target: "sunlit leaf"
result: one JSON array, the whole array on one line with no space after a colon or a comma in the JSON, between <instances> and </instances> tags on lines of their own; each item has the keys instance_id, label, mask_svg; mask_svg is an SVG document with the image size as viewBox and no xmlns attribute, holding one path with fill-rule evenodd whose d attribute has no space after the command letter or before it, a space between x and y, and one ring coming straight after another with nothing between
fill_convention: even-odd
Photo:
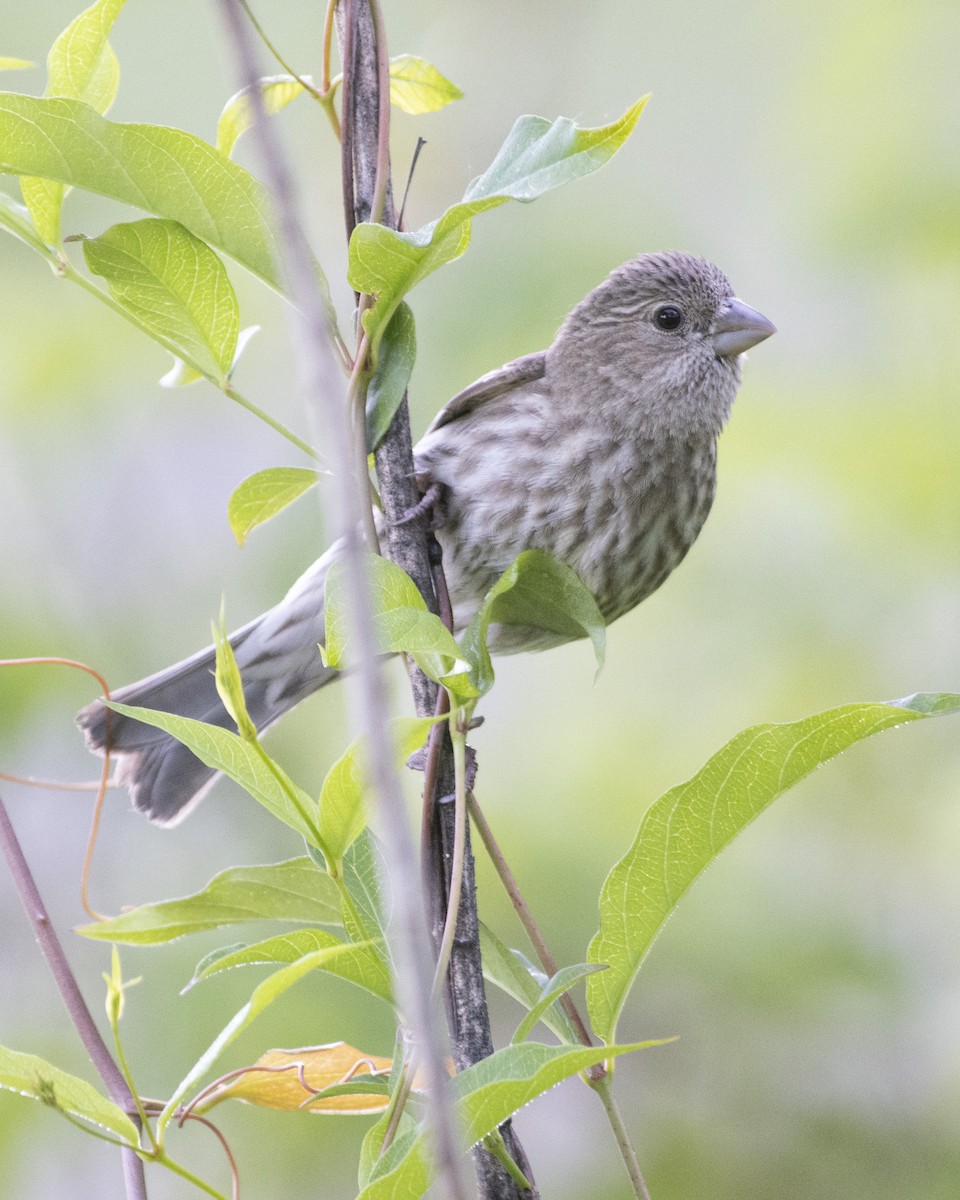
<instances>
[{"instance_id":1,"label":"sunlit leaf","mask_svg":"<svg viewBox=\"0 0 960 1200\"><path fill-rule=\"evenodd\" d=\"M0 56L0 70L19 70L31 68L37 65L34 61L8 56Z\"/></svg>"},{"instance_id":2,"label":"sunlit leaf","mask_svg":"<svg viewBox=\"0 0 960 1200\"><path fill-rule=\"evenodd\" d=\"M587 980L587 998L592 1027L603 1039L612 1041L623 1004L643 960L670 913L693 882L717 856L767 805L820 765L852 745L886 729L926 717L960 711L960 694L920 694L898 702L843 705L790 723L759 725L740 732L715 754L692 779L669 790L646 811L633 845L607 877L600 898L600 928L588 950L588 961L607 964L609 969Z\"/></svg>"},{"instance_id":3,"label":"sunlit leaf","mask_svg":"<svg viewBox=\"0 0 960 1200\"><path fill-rule=\"evenodd\" d=\"M487 642L488 628L493 623L516 626L528 626L553 633L566 640L590 636L599 668L603 665L606 633L605 623L593 595L572 569L545 551L531 550L521 553L487 593L480 608L461 638L461 652L471 665L471 679L480 693L488 691L493 682L494 674Z\"/></svg>"},{"instance_id":4,"label":"sunlit leaf","mask_svg":"<svg viewBox=\"0 0 960 1200\"><path fill-rule=\"evenodd\" d=\"M218 121L216 140L217 149L225 155L230 156L240 136L253 126L254 113L249 97L249 89L245 88L234 94L227 102ZM266 114L271 115L281 110L305 91L303 83L288 74L262 77L258 82L262 104ZM312 85L312 76L301 76L305 82Z\"/></svg>"},{"instance_id":5,"label":"sunlit leaf","mask_svg":"<svg viewBox=\"0 0 960 1200\"><path fill-rule=\"evenodd\" d=\"M456 1118L466 1143L472 1146L499 1127L512 1114L563 1080L608 1058L658 1045L656 1041L607 1048L551 1046L528 1042L504 1048L455 1076L451 1083ZM413 1140L395 1142L377 1162L367 1186L360 1192L358 1200L416 1200L426 1192L431 1180L426 1133L420 1132Z\"/></svg>"},{"instance_id":6,"label":"sunlit leaf","mask_svg":"<svg viewBox=\"0 0 960 1200\"><path fill-rule=\"evenodd\" d=\"M320 799L319 829L324 843L333 860L339 863L348 848L361 834L367 823L367 813L364 801L365 783L363 771L364 738L355 741L329 771L323 783ZM396 762L398 771L414 751L423 746L435 721L431 718L400 718L389 723L389 734L393 741Z\"/></svg>"},{"instance_id":7,"label":"sunlit leaf","mask_svg":"<svg viewBox=\"0 0 960 1200\"><path fill-rule=\"evenodd\" d=\"M38 1057L0 1047L0 1086L24 1096L38 1101L45 1106L101 1128L130 1146L138 1146L137 1129L126 1113L85 1081L63 1071Z\"/></svg>"},{"instance_id":8,"label":"sunlit leaf","mask_svg":"<svg viewBox=\"0 0 960 1200\"><path fill-rule=\"evenodd\" d=\"M228 504L228 520L238 544L242 546L250 532L276 515L317 484L321 474L315 469L288 467L277 467L259 471L243 480L231 495Z\"/></svg>"},{"instance_id":9,"label":"sunlit leaf","mask_svg":"<svg viewBox=\"0 0 960 1200\"><path fill-rule=\"evenodd\" d=\"M208 958L199 966L188 987L215 974L240 967L294 962L314 951L336 946L349 945L349 950L320 964L320 969L345 979L387 1001L392 1001L392 992L389 973L381 950L373 943L362 944L344 943L342 939L322 929L294 930L250 945L218 953L212 959Z\"/></svg>"},{"instance_id":10,"label":"sunlit leaf","mask_svg":"<svg viewBox=\"0 0 960 1200\"><path fill-rule=\"evenodd\" d=\"M582 129L566 117L551 122L539 117L526 116L519 118L488 170L469 185L462 202L449 209L436 221L412 233L400 233L370 222L358 225L351 236L348 277L355 290L377 296L377 303L364 314L363 322L374 348L401 299L426 276L464 252L469 242L472 217L512 199L527 203L549 190L592 172L608 160L629 136L645 104L644 97L611 125L592 129Z\"/></svg>"},{"instance_id":11,"label":"sunlit leaf","mask_svg":"<svg viewBox=\"0 0 960 1200\"><path fill-rule=\"evenodd\" d=\"M145 124L120 124L109 121L81 101L55 98L40 99L15 93L0 93L0 170L58 180L140 208L156 216L178 221L199 239L226 253L280 291L279 259L266 188L248 172L196 136L179 129Z\"/></svg>"},{"instance_id":12,"label":"sunlit leaf","mask_svg":"<svg viewBox=\"0 0 960 1200\"><path fill-rule=\"evenodd\" d=\"M218 874L199 892L183 898L145 905L128 910L118 917L81 927L79 932L88 937L113 942L144 945L163 943L185 935L227 926L267 919L300 923L337 925L341 923L339 893L333 881L305 856L279 863L259 866L231 868Z\"/></svg>"},{"instance_id":13,"label":"sunlit leaf","mask_svg":"<svg viewBox=\"0 0 960 1200\"><path fill-rule=\"evenodd\" d=\"M193 1111L205 1113L224 1100L237 1099L263 1107L292 1111L347 1114L377 1113L385 1109L388 1102L387 1081L392 1065L392 1059L367 1054L342 1041L330 1044L289 1050L276 1049L268 1051L242 1073L207 1093ZM375 1082L378 1086L372 1093L360 1090L363 1085ZM336 1088L336 1094L318 1099L317 1093Z\"/></svg>"},{"instance_id":14,"label":"sunlit leaf","mask_svg":"<svg viewBox=\"0 0 960 1200\"><path fill-rule=\"evenodd\" d=\"M315 951L273 973L256 988L250 998L227 1024L211 1045L201 1056L178 1086L161 1114L160 1129L166 1124L183 1098L211 1068L224 1049L264 1011L303 977L340 955L348 953L355 948L345 943Z\"/></svg>"},{"instance_id":15,"label":"sunlit leaf","mask_svg":"<svg viewBox=\"0 0 960 1200\"><path fill-rule=\"evenodd\" d=\"M126 0L99 0L74 19L54 42L47 59L48 77L45 95L82 100L102 115L108 111L116 95L119 83L119 63L107 39L114 23ZM21 189L33 223L43 239L51 246L60 243L60 216L65 191L64 184L55 180L24 176L21 180Z\"/></svg>"},{"instance_id":16,"label":"sunlit leaf","mask_svg":"<svg viewBox=\"0 0 960 1200\"><path fill-rule=\"evenodd\" d=\"M113 226L97 238L82 239L82 249L90 271L105 278L111 294L128 312L134 321L221 387L225 386L236 352L240 321L237 299L223 263L213 250L176 221L150 218Z\"/></svg>"},{"instance_id":17,"label":"sunlit leaf","mask_svg":"<svg viewBox=\"0 0 960 1200\"><path fill-rule=\"evenodd\" d=\"M399 566L377 555L366 554L363 561L368 574L378 647L383 653L408 652L430 678L440 678L452 669L459 656L459 649L455 640L437 616L429 611L415 584ZM328 571L325 582L325 651L327 664L337 667L350 660L351 652L347 639L349 624L349 594L346 581L347 563L337 559Z\"/></svg>"},{"instance_id":18,"label":"sunlit leaf","mask_svg":"<svg viewBox=\"0 0 960 1200\"><path fill-rule=\"evenodd\" d=\"M391 102L403 111L410 114L422 114L439 110L452 101L463 98L463 92L426 60L408 55L401 55L391 58L389 68Z\"/></svg>"},{"instance_id":19,"label":"sunlit leaf","mask_svg":"<svg viewBox=\"0 0 960 1200\"><path fill-rule=\"evenodd\" d=\"M264 752L235 733L216 725L147 708L125 705L109 700L108 706L126 715L169 733L188 748L206 765L226 775L240 785L259 803L281 821L300 834L310 844L322 850L315 823L316 803L287 776L277 764L267 765Z\"/></svg>"}]
</instances>

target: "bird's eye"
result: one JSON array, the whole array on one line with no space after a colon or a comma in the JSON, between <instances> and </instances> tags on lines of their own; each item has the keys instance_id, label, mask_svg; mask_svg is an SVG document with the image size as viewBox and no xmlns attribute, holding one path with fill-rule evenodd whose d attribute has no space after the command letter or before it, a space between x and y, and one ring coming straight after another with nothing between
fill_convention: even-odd
<instances>
[{"instance_id":1,"label":"bird's eye","mask_svg":"<svg viewBox=\"0 0 960 1200\"><path fill-rule=\"evenodd\" d=\"M684 319L683 311L676 306L667 304L658 308L654 314L654 321L658 328L665 331L675 331L680 327Z\"/></svg>"}]
</instances>

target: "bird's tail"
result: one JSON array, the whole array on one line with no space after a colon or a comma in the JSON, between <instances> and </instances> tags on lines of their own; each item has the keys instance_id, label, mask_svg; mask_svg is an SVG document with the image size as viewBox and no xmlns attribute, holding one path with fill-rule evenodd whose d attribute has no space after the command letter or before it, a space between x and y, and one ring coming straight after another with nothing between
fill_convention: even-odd
<instances>
[{"instance_id":1,"label":"bird's tail","mask_svg":"<svg viewBox=\"0 0 960 1200\"><path fill-rule=\"evenodd\" d=\"M229 637L240 669L248 712L259 730L266 728L292 707L338 674L322 665L318 644L324 640L323 590L327 568L336 552L335 547L309 568L279 604ZM219 774L166 732L109 709L98 700L83 708L76 719L91 750L102 754L108 746L117 759L117 780L128 787L134 806L154 822L168 826L178 823L204 796ZM111 693L112 700L171 713L230 728L234 725L221 702L214 683L215 650L212 646L175 665Z\"/></svg>"}]
</instances>

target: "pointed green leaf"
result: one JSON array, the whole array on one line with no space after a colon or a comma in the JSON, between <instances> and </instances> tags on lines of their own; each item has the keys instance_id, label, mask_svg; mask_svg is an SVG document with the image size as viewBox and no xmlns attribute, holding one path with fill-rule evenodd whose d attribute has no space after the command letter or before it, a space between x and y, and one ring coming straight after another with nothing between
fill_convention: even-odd
<instances>
[{"instance_id":1,"label":"pointed green leaf","mask_svg":"<svg viewBox=\"0 0 960 1200\"><path fill-rule=\"evenodd\" d=\"M531 1010L539 1003L546 979L542 972L537 971L518 951L509 949L484 923L480 921L480 943L483 974L486 979L519 1002L524 1008ZM578 1038L565 1012L558 1006L545 1008L539 1019L563 1042L577 1044Z\"/></svg>"},{"instance_id":2,"label":"pointed green leaf","mask_svg":"<svg viewBox=\"0 0 960 1200\"><path fill-rule=\"evenodd\" d=\"M247 710L240 673L226 629L224 607L222 603L219 623L213 623L212 632L215 649L215 669L214 676L216 689L224 707L236 725L238 733L244 741L254 744L258 741L256 727Z\"/></svg>"},{"instance_id":3,"label":"pointed green leaf","mask_svg":"<svg viewBox=\"0 0 960 1200\"><path fill-rule=\"evenodd\" d=\"M320 800L319 828L325 846L332 859L339 864L348 848L363 832L368 818L364 802L365 784L363 775L364 737L353 742L346 752L331 768L323 782ZM401 718L390 722L388 735L392 738L398 770L402 767L410 756L425 743L435 718Z\"/></svg>"},{"instance_id":4,"label":"pointed green leaf","mask_svg":"<svg viewBox=\"0 0 960 1200\"><path fill-rule=\"evenodd\" d=\"M364 559L369 578L378 646L384 653L406 652L412 656L430 678L438 679L451 671L459 656L459 649L455 640L437 616L428 611L426 604L412 580L399 566L377 555L367 554ZM339 559L332 564L325 581L325 662L338 668L351 657L347 640L349 602L346 578L347 564Z\"/></svg>"},{"instance_id":5,"label":"pointed green leaf","mask_svg":"<svg viewBox=\"0 0 960 1200\"><path fill-rule=\"evenodd\" d=\"M588 961L608 964L610 969L590 978L587 985L588 1008L594 1030L605 1040L612 1040L625 999L642 962L666 920L688 888L735 836L775 799L822 764L854 744L889 728L929 716L960 712L960 694L920 694L897 702L850 704L788 723L759 725L738 733L690 780L669 790L646 811L633 845L608 876L600 897L600 927L588 950Z\"/></svg>"},{"instance_id":6,"label":"pointed green leaf","mask_svg":"<svg viewBox=\"0 0 960 1200\"><path fill-rule=\"evenodd\" d=\"M389 917L389 897L384 897L384 889L387 884L387 870L380 844L368 828L350 845L343 859L343 880L354 906L354 911L345 905L342 913L343 923L350 937L356 942L367 939L378 943L385 938Z\"/></svg>"},{"instance_id":7,"label":"pointed green leaf","mask_svg":"<svg viewBox=\"0 0 960 1200\"><path fill-rule=\"evenodd\" d=\"M34 61L8 56L0 56L0 70L19 70L31 68L37 65Z\"/></svg>"},{"instance_id":8,"label":"pointed green leaf","mask_svg":"<svg viewBox=\"0 0 960 1200\"><path fill-rule=\"evenodd\" d=\"M84 239L81 246L90 271L105 278L111 294L141 327L221 387L226 386L236 351L240 323L237 299L223 263L215 252L176 221L149 218L113 226L97 238Z\"/></svg>"},{"instance_id":9,"label":"pointed green leaf","mask_svg":"<svg viewBox=\"0 0 960 1200\"><path fill-rule=\"evenodd\" d=\"M34 175L87 189L182 224L199 239L223 251L280 291L279 258L267 191L261 183L202 139L180 129L144 124L112 123L81 101L55 98L40 99L15 93L0 93L0 170L20 175Z\"/></svg>"},{"instance_id":10,"label":"pointed green leaf","mask_svg":"<svg viewBox=\"0 0 960 1200\"><path fill-rule=\"evenodd\" d=\"M125 705L112 701L107 704L117 711L165 731L188 747L202 762L234 780L267 810L302 836L310 844L322 850L315 820L316 805L258 746L219 726L146 708Z\"/></svg>"},{"instance_id":11,"label":"pointed green leaf","mask_svg":"<svg viewBox=\"0 0 960 1200\"><path fill-rule=\"evenodd\" d=\"M520 1108L565 1079L610 1058L661 1044L657 1040L609 1048L550 1046L528 1042L502 1049L456 1075L451 1084L456 1118L467 1144L472 1146L489 1134ZM374 1166L370 1181L359 1194L358 1200L418 1200L430 1187L431 1177L426 1135L421 1128L415 1140L395 1142Z\"/></svg>"},{"instance_id":12,"label":"pointed green leaf","mask_svg":"<svg viewBox=\"0 0 960 1200\"><path fill-rule=\"evenodd\" d=\"M356 947L348 942L314 951L273 973L254 990L249 1001L237 1012L190 1070L167 1103L159 1119L158 1132L162 1131L185 1096L211 1068L225 1048L266 1009L304 976L322 967L327 967L336 957L350 954Z\"/></svg>"},{"instance_id":13,"label":"pointed green leaf","mask_svg":"<svg viewBox=\"0 0 960 1200\"><path fill-rule=\"evenodd\" d=\"M254 117L252 108L249 102L249 89L241 89L228 100L218 121L216 140L217 149L226 156L230 156L240 136L252 126ZM259 83L262 106L267 115L272 115L285 107L305 91L303 84L291 75L282 74L262 78ZM312 85L312 76L301 76L305 82Z\"/></svg>"},{"instance_id":14,"label":"pointed green leaf","mask_svg":"<svg viewBox=\"0 0 960 1200\"><path fill-rule=\"evenodd\" d=\"M366 411L367 450L372 453L386 434L407 389L416 357L415 317L407 304L401 303L397 308L382 338L377 359L377 368L369 384Z\"/></svg>"},{"instance_id":15,"label":"pointed green leaf","mask_svg":"<svg viewBox=\"0 0 960 1200\"><path fill-rule=\"evenodd\" d=\"M463 92L426 60L408 55L400 55L391 58L389 68L391 102L406 113L416 115L440 110L449 103L463 97Z\"/></svg>"},{"instance_id":16,"label":"pointed green leaf","mask_svg":"<svg viewBox=\"0 0 960 1200\"><path fill-rule=\"evenodd\" d=\"M106 113L112 104L119 86L119 63L107 39L114 23L126 0L99 0L75 18L54 42L47 59L48 80L44 95L68 98L84 101L100 114ZM65 190L63 183L50 179L25 176L21 180L21 189L35 227L45 242L53 246L60 245L60 216Z\"/></svg>"},{"instance_id":17,"label":"pointed green leaf","mask_svg":"<svg viewBox=\"0 0 960 1200\"><path fill-rule=\"evenodd\" d=\"M228 520L238 545L242 546L250 532L276 515L317 484L321 474L316 470L304 468L278 467L259 471L243 480L231 495L228 504Z\"/></svg>"},{"instance_id":18,"label":"pointed green leaf","mask_svg":"<svg viewBox=\"0 0 960 1200\"><path fill-rule=\"evenodd\" d=\"M218 874L199 892L187 897L144 905L127 911L118 917L81 927L78 931L88 938L121 943L149 945L163 943L190 934L227 926L263 920L289 921L294 923L339 925L341 921L339 892L334 882L305 856L279 863L259 866L231 868Z\"/></svg>"},{"instance_id":19,"label":"pointed green leaf","mask_svg":"<svg viewBox=\"0 0 960 1200\"><path fill-rule=\"evenodd\" d=\"M348 279L356 291L375 295L378 303L364 314L363 322L375 349L400 300L427 275L466 251L473 216L512 200L530 202L546 191L596 170L616 152L632 131L647 100L643 98L611 125L586 130L565 117L552 122L536 116L520 117L487 171L469 185L462 202L447 210L440 219L412 233L399 233L373 223L358 224L350 241Z\"/></svg>"},{"instance_id":20,"label":"pointed green leaf","mask_svg":"<svg viewBox=\"0 0 960 1200\"><path fill-rule=\"evenodd\" d=\"M480 608L461 638L461 654L471 665L470 678L481 694L489 690L495 678L487 642L490 623L515 626L527 626L558 635L558 641L590 636L599 668L603 665L606 633L605 623L593 596L575 572L546 551L530 550L521 553L488 592Z\"/></svg>"},{"instance_id":21,"label":"pointed green leaf","mask_svg":"<svg viewBox=\"0 0 960 1200\"><path fill-rule=\"evenodd\" d=\"M547 1011L566 992L582 979L604 968L598 964L576 964L561 969L543 985L539 999L519 1025L511 1041L515 1044L525 1041L539 1021L544 1018Z\"/></svg>"},{"instance_id":22,"label":"pointed green leaf","mask_svg":"<svg viewBox=\"0 0 960 1200\"><path fill-rule=\"evenodd\" d=\"M288 963L295 962L316 951L337 946L347 946L349 951L320 963L319 968L350 981L389 1002L393 1002L390 976L382 953L374 943L347 943L324 930L306 929L279 935L219 956L198 970L188 987L215 974L242 966Z\"/></svg>"},{"instance_id":23,"label":"pointed green leaf","mask_svg":"<svg viewBox=\"0 0 960 1200\"><path fill-rule=\"evenodd\" d=\"M118 1106L102 1095L86 1081L67 1073L38 1057L0 1047L0 1086L40 1102L46 1106L103 1129L129 1146L136 1147L139 1143L137 1130L132 1121Z\"/></svg>"}]
</instances>

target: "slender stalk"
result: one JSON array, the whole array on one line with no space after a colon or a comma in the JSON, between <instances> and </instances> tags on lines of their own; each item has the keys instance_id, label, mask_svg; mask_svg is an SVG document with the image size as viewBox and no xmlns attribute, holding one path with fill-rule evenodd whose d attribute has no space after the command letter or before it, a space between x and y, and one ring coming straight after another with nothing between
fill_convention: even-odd
<instances>
[{"instance_id":1,"label":"slender stalk","mask_svg":"<svg viewBox=\"0 0 960 1200\"><path fill-rule=\"evenodd\" d=\"M591 1085L599 1097L605 1109L633 1189L638 1200L651 1200L635 1151L632 1145L621 1113L613 1093L611 1076L607 1073L602 1079L591 1081Z\"/></svg>"},{"instance_id":2,"label":"slender stalk","mask_svg":"<svg viewBox=\"0 0 960 1200\"><path fill-rule=\"evenodd\" d=\"M306 442L297 436L279 421L240 393L230 384L224 390L224 394L230 399L256 416L292 444L315 461L324 462L323 456Z\"/></svg>"},{"instance_id":3,"label":"slender stalk","mask_svg":"<svg viewBox=\"0 0 960 1200\"><path fill-rule=\"evenodd\" d=\"M459 713L450 723L450 734L453 747L455 771L455 829L445 921L437 957L433 989L434 996L438 996L443 988L459 917L463 881L465 856L467 799L466 794L466 740Z\"/></svg>"},{"instance_id":4,"label":"slender stalk","mask_svg":"<svg viewBox=\"0 0 960 1200\"><path fill-rule=\"evenodd\" d=\"M310 94L319 100L323 100L320 91L292 69L284 59L269 38L267 34L253 13L246 0L238 0L248 19L268 51L282 68L288 74Z\"/></svg>"},{"instance_id":5,"label":"slender stalk","mask_svg":"<svg viewBox=\"0 0 960 1200\"><path fill-rule=\"evenodd\" d=\"M71 1019L86 1049L112 1100L128 1114L135 1124L140 1124L136 1103L124 1077L111 1055L94 1021L67 960L31 873L3 802L0 797L0 842L20 899ZM147 1200L147 1196L143 1165L137 1150L125 1146L121 1152L127 1200Z\"/></svg>"},{"instance_id":6,"label":"slender stalk","mask_svg":"<svg viewBox=\"0 0 960 1200\"><path fill-rule=\"evenodd\" d=\"M557 964L525 900L487 821L474 796L471 792L468 798L469 811L487 852L545 972L550 976L556 975ZM569 994L564 992L561 1002L576 1031L581 1042L586 1046L594 1045L586 1026ZM606 1073L601 1064L587 1072L592 1083Z\"/></svg>"},{"instance_id":7,"label":"slender stalk","mask_svg":"<svg viewBox=\"0 0 960 1200\"><path fill-rule=\"evenodd\" d=\"M385 736L388 712L359 532L370 503L368 480L357 478L349 419L342 387L330 385L336 374L331 320L311 270L309 250L296 210L294 182L273 131L266 121L258 88L250 88L255 133L277 211L282 264L300 320L296 327L300 363L308 397L322 416L338 478L338 526L342 533L348 603L359 660L348 695L359 709L359 725L367 735L367 765L393 884L394 908L392 928L398 998L413 1033L431 1101L426 1114L447 1194L456 1200L466 1200L457 1137L452 1122L448 1079L430 994L431 971L427 937L417 899L417 865L389 739ZM245 86L255 85L259 70L237 0L218 0ZM344 55L344 141L352 156L354 120L347 101L354 69L354 57ZM352 194L353 158L344 156L344 185ZM348 209L348 224L353 221L352 202ZM343 0L351 12L356 4Z\"/></svg>"}]
</instances>

